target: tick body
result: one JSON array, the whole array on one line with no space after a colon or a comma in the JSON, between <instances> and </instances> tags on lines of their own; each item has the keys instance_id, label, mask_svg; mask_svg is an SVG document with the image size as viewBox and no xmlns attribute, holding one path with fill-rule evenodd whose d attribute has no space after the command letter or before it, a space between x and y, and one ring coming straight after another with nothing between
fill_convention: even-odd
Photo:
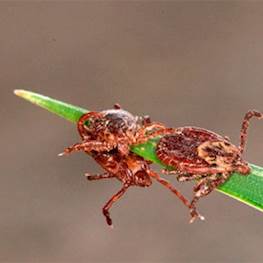
<instances>
[{"instance_id":1,"label":"tick body","mask_svg":"<svg viewBox=\"0 0 263 263\"><path fill-rule=\"evenodd\" d=\"M130 186L149 187L152 183L152 179L156 180L172 192L177 195L180 199L188 208L192 210L192 215L194 218L198 217L202 219L204 218L198 213L196 209L192 209L191 203L176 189L167 181L159 176L158 174L151 170L149 166L150 162L149 162L138 156L132 153L126 156L121 156L116 152L110 152L106 153L93 153L91 155L102 168L106 171L104 174L96 175L90 175L88 172L86 175L88 180L98 180L102 179L115 178L119 180L122 184L121 189L110 198L104 206L102 210L105 217L108 225L112 226L112 220L110 216L109 210L115 202L121 198Z\"/></svg>"},{"instance_id":2,"label":"tick body","mask_svg":"<svg viewBox=\"0 0 263 263\"><path fill-rule=\"evenodd\" d=\"M237 172L243 175L249 174L250 168L247 163L242 157L246 141L247 132L249 121L252 117L262 118L262 114L256 111L249 111L245 116L242 124L240 140L240 146L238 147L232 144L227 137L223 137L213 132L201 128L193 127L183 127L175 129L173 134L167 134L161 138L157 146L156 153L159 159L166 165L172 167L172 170L165 170L165 173L174 174L177 176L178 181L184 181L197 180L197 183L194 188L194 196L191 202L191 214L196 208L196 202L202 197L207 195L217 187L226 182L233 172Z\"/></svg>"},{"instance_id":3,"label":"tick body","mask_svg":"<svg viewBox=\"0 0 263 263\"><path fill-rule=\"evenodd\" d=\"M90 112L82 116L78 123L78 126L83 142L75 144L65 149L61 155L76 151L83 151L90 153L94 151L99 152L108 152L114 149L117 149L118 153L123 156L127 156L129 153L129 149L130 145L142 143L162 133L166 130L165 126L159 123L152 123L148 117L140 117L134 116L130 113L120 108L119 104L115 104L113 109L107 110L100 112ZM88 121L88 125L84 125L87 123Z\"/></svg>"}]
</instances>

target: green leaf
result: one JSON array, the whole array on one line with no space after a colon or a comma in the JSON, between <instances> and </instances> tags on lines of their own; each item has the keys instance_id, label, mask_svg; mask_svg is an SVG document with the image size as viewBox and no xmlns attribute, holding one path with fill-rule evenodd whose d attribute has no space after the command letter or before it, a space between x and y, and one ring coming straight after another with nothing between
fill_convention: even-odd
<instances>
[{"instance_id":1,"label":"green leaf","mask_svg":"<svg viewBox=\"0 0 263 263\"><path fill-rule=\"evenodd\" d=\"M87 110L70 104L53 99L33 92L22 90L13 90L16 95L25 99L36 105L41 107L51 112L56 114L65 119L75 123L84 113L88 112Z\"/></svg>"},{"instance_id":2,"label":"green leaf","mask_svg":"<svg viewBox=\"0 0 263 263\"><path fill-rule=\"evenodd\" d=\"M218 192L219 191L248 205L254 208L263 212L263 168L255 165L250 164L251 169L251 173L247 176L241 175L237 173L234 173L229 180L218 188ZM80 117L80 116L89 111L82 108L66 103L32 92L23 90L15 90L14 93L19 96L33 103L70 121L76 123ZM162 164L155 154L156 145L160 137L158 137L151 140L144 144L138 145L131 147L131 151L146 159L158 164L162 165Z\"/></svg>"}]
</instances>

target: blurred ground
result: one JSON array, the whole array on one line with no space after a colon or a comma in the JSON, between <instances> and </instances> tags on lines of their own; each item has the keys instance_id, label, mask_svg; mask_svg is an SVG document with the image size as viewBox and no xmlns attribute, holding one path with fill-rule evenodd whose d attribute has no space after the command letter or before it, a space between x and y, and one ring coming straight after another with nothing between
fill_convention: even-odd
<instances>
[{"instance_id":1,"label":"blurred ground","mask_svg":"<svg viewBox=\"0 0 263 263\"><path fill-rule=\"evenodd\" d=\"M114 231L108 228L101 213L102 204L121 186L115 181L87 182L82 175L86 171L95 172L100 170L92 160L83 154L75 154L63 159L56 156L64 147L76 142L78 138L75 126L12 95L13 89L25 88L94 110L110 108L116 102L135 114L150 114L152 118L174 126L192 125L199 126L230 136L234 142L238 142L241 119L247 110L253 108L263 111L262 97L263 69L263 2L232 2L227 3L211 2L149 2L29 3L0 2L0 93L1 142L0 227L0 262L203 262L262 262L262 214L228 197L216 192L200 202L200 210L208 220L190 225L188 212L175 197L157 184L147 190L134 188L111 210L115 226ZM263 166L263 123L254 121L249 132L249 140L246 156L250 162ZM191 197L191 184L187 187L181 186Z\"/></svg>"}]
</instances>

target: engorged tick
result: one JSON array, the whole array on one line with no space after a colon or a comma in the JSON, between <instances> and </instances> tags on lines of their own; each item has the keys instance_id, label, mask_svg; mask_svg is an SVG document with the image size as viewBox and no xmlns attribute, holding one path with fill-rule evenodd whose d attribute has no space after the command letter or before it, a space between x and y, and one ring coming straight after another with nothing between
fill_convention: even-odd
<instances>
[{"instance_id":1,"label":"engorged tick","mask_svg":"<svg viewBox=\"0 0 263 263\"><path fill-rule=\"evenodd\" d=\"M196 202L202 197L207 195L217 187L226 182L233 172L237 172L243 175L247 175L251 172L247 162L243 160L242 155L245 146L249 121L253 117L262 118L263 116L260 112L254 110L246 113L242 125L240 139L240 146L238 147L232 144L227 137L223 137L213 132L201 128L193 127L182 127L174 129L174 133L163 136L158 143L156 153L159 159L166 165L172 168L172 170L168 169L164 170L165 173L170 174L175 174L178 181L184 181L197 180L197 183L194 188L194 196L191 202L190 211L192 218L190 222L193 222L196 217Z\"/></svg>"},{"instance_id":2,"label":"engorged tick","mask_svg":"<svg viewBox=\"0 0 263 263\"><path fill-rule=\"evenodd\" d=\"M102 210L107 222L111 227L112 223L112 220L110 216L109 210L112 206L127 190L131 186L149 187L152 183L152 178L153 178L177 195L186 206L190 208L191 206L190 202L167 181L162 178L156 173L151 170L149 166L150 162L130 152L124 156L117 147L107 151L82 149L93 158L106 172L102 174L94 175L86 174L88 180L96 180L112 178L118 179L122 184L122 188L108 200ZM90 121L89 115L85 114L80 119L77 125L80 136L85 142L91 131L87 128L91 124L86 125L87 118ZM146 130L149 131L146 128L163 128L165 132L164 126L151 123L149 117L146 117L142 120ZM121 116L118 111L111 112L111 120L121 122L117 118ZM154 131L147 136L155 136L161 132L161 129ZM194 216L202 218L196 210L192 212ZM133 118L131 114L126 114L125 117Z\"/></svg>"}]
</instances>

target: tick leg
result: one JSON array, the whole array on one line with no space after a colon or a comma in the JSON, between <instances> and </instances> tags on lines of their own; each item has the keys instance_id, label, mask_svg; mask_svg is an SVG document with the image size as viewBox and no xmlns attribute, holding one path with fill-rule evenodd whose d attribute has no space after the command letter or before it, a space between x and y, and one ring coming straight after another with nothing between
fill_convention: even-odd
<instances>
[{"instance_id":1,"label":"tick leg","mask_svg":"<svg viewBox=\"0 0 263 263\"><path fill-rule=\"evenodd\" d=\"M113 109L121 109L121 107L119 103L115 103L113 107L115 108Z\"/></svg>"},{"instance_id":2,"label":"tick leg","mask_svg":"<svg viewBox=\"0 0 263 263\"><path fill-rule=\"evenodd\" d=\"M165 169L161 171L163 172L161 173L169 175L172 174L176 175L177 180L180 182L190 181L194 180L198 180L204 177L205 175L188 174L179 172L178 170L169 170Z\"/></svg>"},{"instance_id":3,"label":"tick leg","mask_svg":"<svg viewBox=\"0 0 263 263\"><path fill-rule=\"evenodd\" d=\"M152 123L147 126L142 127L138 132L136 136L137 137L136 144L140 144L144 143L150 139L152 139L160 135L163 135L175 133L173 128L168 128L162 124L160 123ZM152 129L158 129L156 130L155 130L151 132ZM150 132L149 133L149 134L146 133Z\"/></svg>"},{"instance_id":4,"label":"tick leg","mask_svg":"<svg viewBox=\"0 0 263 263\"><path fill-rule=\"evenodd\" d=\"M105 179L114 178L115 176L116 175L110 174L106 172L107 173L100 174L90 175L89 173L85 173L85 175L88 181L89 180L98 180Z\"/></svg>"},{"instance_id":5,"label":"tick leg","mask_svg":"<svg viewBox=\"0 0 263 263\"><path fill-rule=\"evenodd\" d=\"M162 168L161 173L168 175L173 174L178 175L179 174L178 170L173 170L163 169Z\"/></svg>"},{"instance_id":6,"label":"tick leg","mask_svg":"<svg viewBox=\"0 0 263 263\"><path fill-rule=\"evenodd\" d=\"M200 175L184 174L183 174L178 174L177 176L177 180L180 182L185 182L187 181L198 180L200 179L204 176Z\"/></svg>"},{"instance_id":7,"label":"tick leg","mask_svg":"<svg viewBox=\"0 0 263 263\"><path fill-rule=\"evenodd\" d=\"M184 205L188 207L190 210L191 217L192 217L190 222L194 221L197 218L201 218L199 219L204 220L204 217L198 213L198 212L195 207L193 207L189 201L175 188L171 185L171 183L162 178L156 173L152 171L149 171L149 175L156 179L156 180L171 191L182 201Z\"/></svg>"},{"instance_id":8,"label":"tick leg","mask_svg":"<svg viewBox=\"0 0 263 263\"><path fill-rule=\"evenodd\" d=\"M142 121L143 125L146 125L144 126L149 125L151 124L151 119L149 115L146 115L142 117Z\"/></svg>"},{"instance_id":9,"label":"tick leg","mask_svg":"<svg viewBox=\"0 0 263 263\"><path fill-rule=\"evenodd\" d=\"M86 152L96 151L99 152L108 151L115 147L114 146L114 145L109 144L111 143L93 141L89 141L87 142L77 143L63 150L65 151L58 155L60 156L71 153L71 152L80 151L82 150Z\"/></svg>"},{"instance_id":10,"label":"tick leg","mask_svg":"<svg viewBox=\"0 0 263 263\"><path fill-rule=\"evenodd\" d=\"M122 156L126 156L128 155L130 151L129 146L130 145L124 142L120 142L117 147L119 152Z\"/></svg>"},{"instance_id":11,"label":"tick leg","mask_svg":"<svg viewBox=\"0 0 263 263\"><path fill-rule=\"evenodd\" d=\"M240 144L239 149L240 147L240 152L243 153L245 147L247 136L247 132L249 124L250 119L253 117L255 117L259 119L263 118L263 114L257 111L253 110L251 110L245 114L241 129L240 140Z\"/></svg>"},{"instance_id":12,"label":"tick leg","mask_svg":"<svg viewBox=\"0 0 263 263\"><path fill-rule=\"evenodd\" d=\"M110 226L112 226L112 220L110 216L109 210L116 201L121 198L126 191L130 185L128 184L124 184L122 188L115 194L111 197L111 198L105 205L102 210L103 212L103 214L106 218L107 224Z\"/></svg>"},{"instance_id":13,"label":"tick leg","mask_svg":"<svg viewBox=\"0 0 263 263\"><path fill-rule=\"evenodd\" d=\"M230 175L231 174L222 174L218 175L212 175L212 179L211 177L207 177L200 180L194 188L194 192L195 192L193 200L191 202L191 208L195 210L196 208L196 204L199 199L207 195L211 192L217 187L226 182Z\"/></svg>"}]
</instances>

